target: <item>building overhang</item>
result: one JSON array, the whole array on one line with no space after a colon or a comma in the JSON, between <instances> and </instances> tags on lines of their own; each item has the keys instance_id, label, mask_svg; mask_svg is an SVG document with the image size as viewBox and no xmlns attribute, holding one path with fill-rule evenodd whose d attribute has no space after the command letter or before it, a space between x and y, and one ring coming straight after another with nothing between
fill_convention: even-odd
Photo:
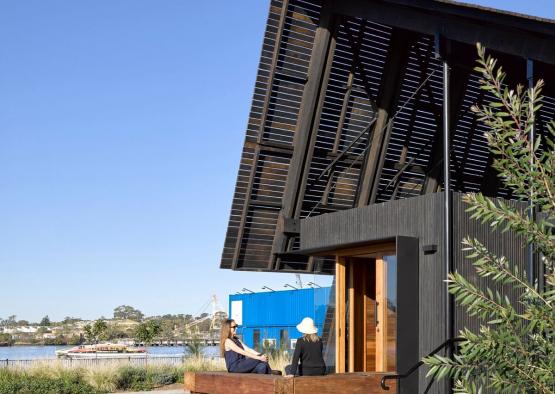
<instances>
[{"instance_id":1,"label":"building overhang","mask_svg":"<svg viewBox=\"0 0 555 394\"><path fill-rule=\"evenodd\" d=\"M510 192L498 178L484 135L488 128L476 119L468 107L486 103L490 100L480 87L481 74L476 69L476 41L483 43L507 73L506 84L513 86L545 79L543 106L539 109L535 131L539 136L548 134L545 120L555 115L555 85L551 83L555 61L555 21L445 0L271 0L269 13L252 104L220 267L233 270L332 273L335 262L325 254L344 245L350 247L411 234L417 224L380 216L380 210L396 206L394 201L418 199L444 190L444 130L449 129L450 174L449 185L457 192L479 192L492 197L511 198ZM435 234L419 230L428 254L442 250ZM407 217L438 218L443 210L441 206L426 212L404 211ZM376 226L373 214L377 215L381 227ZM365 227L356 227L363 217ZM448 108L443 103L448 96Z\"/></svg>"},{"instance_id":2,"label":"building overhang","mask_svg":"<svg viewBox=\"0 0 555 394\"><path fill-rule=\"evenodd\" d=\"M372 243L377 244L395 240L398 236L419 237L423 230L432 228L437 229L437 234L441 233L443 193L436 193L422 196L399 200L336 212L305 219L301 221L301 244L300 251L305 255L321 255L343 249L354 248ZM441 238L434 237L434 239L428 239L425 244L441 244Z\"/></svg>"}]
</instances>

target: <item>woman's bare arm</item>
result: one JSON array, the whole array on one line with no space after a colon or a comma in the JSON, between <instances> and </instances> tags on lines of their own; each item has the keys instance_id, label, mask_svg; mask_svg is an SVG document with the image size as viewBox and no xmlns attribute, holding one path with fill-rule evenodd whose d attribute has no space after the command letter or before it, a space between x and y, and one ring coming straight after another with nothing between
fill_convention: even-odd
<instances>
[{"instance_id":1,"label":"woman's bare arm","mask_svg":"<svg viewBox=\"0 0 555 394\"><path fill-rule=\"evenodd\" d=\"M267 361L267 360L266 356L258 356L258 354L251 349L250 348L251 352L247 352L246 350L242 349L238 346L230 339L226 339L226 340L225 344L228 349L233 351L239 354L241 354L247 357L255 359L262 361Z\"/></svg>"},{"instance_id":2,"label":"woman's bare arm","mask_svg":"<svg viewBox=\"0 0 555 394\"><path fill-rule=\"evenodd\" d=\"M258 356L260 353L247 346L245 343L241 342L245 350L246 351L250 353L251 354Z\"/></svg>"}]
</instances>

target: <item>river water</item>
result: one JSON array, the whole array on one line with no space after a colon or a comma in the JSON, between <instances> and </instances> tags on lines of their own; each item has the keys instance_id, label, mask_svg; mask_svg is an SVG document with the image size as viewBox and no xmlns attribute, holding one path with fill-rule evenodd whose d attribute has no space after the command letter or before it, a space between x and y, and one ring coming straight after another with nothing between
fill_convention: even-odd
<instances>
[{"instance_id":1,"label":"river water","mask_svg":"<svg viewBox=\"0 0 555 394\"><path fill-rule=\"evenodd\" d=\"M73 346L12 346L10 347L0 347L0 360L23 360L46 359L52 359L56 358L55 350L71 348ZM147 349L147 354L155 356L180 356L187 355L188 351L183 347L177 346L179 347L149 347ZM203 349L203 353L207 356L211 357L219 355L219 350L217 346L208 346Z\"/></svg>"}]
</instances>

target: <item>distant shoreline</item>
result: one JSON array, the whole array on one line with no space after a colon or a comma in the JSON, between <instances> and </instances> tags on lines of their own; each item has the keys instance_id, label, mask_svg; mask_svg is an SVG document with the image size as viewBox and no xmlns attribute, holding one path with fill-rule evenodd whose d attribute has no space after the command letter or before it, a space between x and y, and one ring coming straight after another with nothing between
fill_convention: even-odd
<instances>
[{"instance_id":1,"label":"distant shoreline","mask_svg":"<svg viewBox=\"0 0 555 394\"><path fill-rule=\"evenodd\" d=\"M27 343L16 343L12 344L4 343L0 343L0 347L9 347L28 346L45 346L43 347L50 346L72 346L74 345L62 344L53 344Z\"/></svg>"}]
</instances>

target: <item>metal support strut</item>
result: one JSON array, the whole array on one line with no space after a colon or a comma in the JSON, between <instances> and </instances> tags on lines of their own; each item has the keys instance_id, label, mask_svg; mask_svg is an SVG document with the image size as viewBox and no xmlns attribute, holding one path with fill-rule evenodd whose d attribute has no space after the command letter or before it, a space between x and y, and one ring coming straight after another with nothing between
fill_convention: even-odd
<instances>
[{"instance_id":1,"label":"metal support strut","mask_svg":"<svg viewBox=\"0 0 555 394\"><path fill-rule=\"evenodd\" d=\"M449 94L450 68L444 52L442 57L443 67L443 154L444 158L443 162L444 180L444 253L445 279L447 280L450 272L452 272L452 236L451 232L452 222L452 204L450 182L450 142L449 138L450 134L450 98ZM445 337L447 341L454 337L454 327L453 298L449 292L447 283L445 283L445 306L446 328ZM446 349L447 357L452 357L451 349Z\"/></svg>"},{"instance_id":2,"label":"metal support strut","mask_svg":"<svg viewBox=\"0 0 555 394\"><path fill-rule=\"evenodd\" d=\"M535 280L534 249L532 244L529 244L527 249L528 259L528 266L527 273L529 282L533 287ZM534 76L533 67L534 63L532 59L527 59L527 74L528 88L531 89L534 87ZM533 167L533 156L534 152L533 151L535 143L535 129L534 124L530 127L529 136L529 143L531 151L530 165ZM532 197L528 200L528 215L531 220L535 220L534 203ZM531 189L531 196L533 196L534 191Z\"/></svg>"}]
</instances>

